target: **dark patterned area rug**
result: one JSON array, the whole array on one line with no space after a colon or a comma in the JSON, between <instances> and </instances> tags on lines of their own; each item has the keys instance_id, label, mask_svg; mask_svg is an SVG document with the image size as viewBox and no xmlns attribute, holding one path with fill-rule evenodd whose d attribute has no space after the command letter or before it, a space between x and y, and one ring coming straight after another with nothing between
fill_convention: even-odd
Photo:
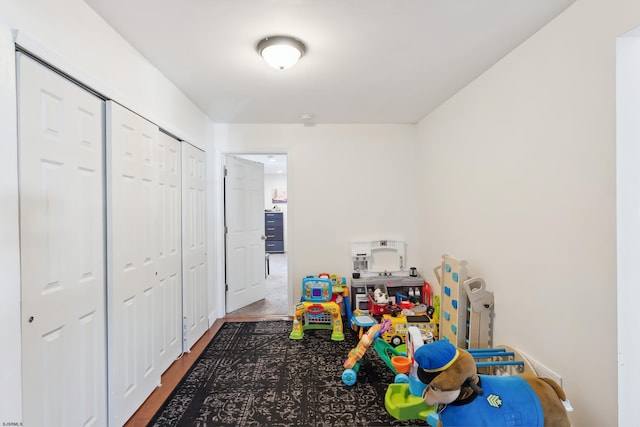
<instances>
[{"instance_id":1,"label":"dark patterned area rug","mask_svg":"<svg viewBox=\"0 0 640 427\"><path fill-rule=\"evenodd\" d=\"M396 377L371 346L367 351L359 370L356 385L348 386L342 383L343 363L348 353L359 341L353 331L345 329L345 341L330 341L331 330L307 330L302 340L290 340L291 321L273 321L225 323L198 360L151 422L152 426L285 426L289 427L350 426L391 426L428 425L421 421L397 421L385 411L384 399L387 387Z\"/></svg>"}]
</instances>

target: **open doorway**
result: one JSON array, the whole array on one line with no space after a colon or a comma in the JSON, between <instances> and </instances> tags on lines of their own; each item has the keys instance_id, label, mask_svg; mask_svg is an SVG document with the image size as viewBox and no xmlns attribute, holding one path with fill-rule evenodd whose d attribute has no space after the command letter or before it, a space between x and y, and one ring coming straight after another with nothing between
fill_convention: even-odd
<instances>
[{"instance_id":1,"label":"open doorway","mask_svg":"<svg viewBox=\"0 0 640 427\"><path fill-rule=\"evenodd\" d=\"M264 165L264 201L265 223L265 298L241 308L227 313L226 317L242 316L288 315L289 308L288 263L288 254L286 245L287 237L287 154L244 154L232 154L239 158L261 163Z\"/></svg>"}]
</instances>

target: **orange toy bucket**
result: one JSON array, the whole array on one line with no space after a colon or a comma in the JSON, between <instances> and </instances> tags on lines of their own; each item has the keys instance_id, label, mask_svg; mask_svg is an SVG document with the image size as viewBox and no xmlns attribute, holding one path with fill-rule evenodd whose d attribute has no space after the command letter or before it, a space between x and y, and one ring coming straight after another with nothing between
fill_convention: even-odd
<instances>
[{"instance_id":1,"label":"orange toy bucket","mask_svg":"<svg viewBox=\"0 0 640 427\"><path fill-rule=\"evenodd\" d=\"M391 363L394 368L397 372L398 373L408 373L410 369L410 365L411 363L409 358L404 356L395 356L391 358Z\"/></svg>"}]
</instances>

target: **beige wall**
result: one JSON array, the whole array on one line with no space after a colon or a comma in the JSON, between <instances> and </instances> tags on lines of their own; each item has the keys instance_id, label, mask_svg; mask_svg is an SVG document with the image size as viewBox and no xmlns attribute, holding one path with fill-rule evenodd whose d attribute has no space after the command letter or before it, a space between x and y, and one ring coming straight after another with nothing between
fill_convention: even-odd
<instances>
[{"instance_id":1,"label":"beige wall","mask_svg":"<svg viewBox=\"0 0 640 427\"><path fill-rule=\"evenodd\" d=\"M287 223L290 283L294 291L294 301L299 301L301 279L307 275L325 271L347 276L351 273L350 241L375 239L403 240L407 242L407 257L410 264L418 266L421 261L418 251L418 236L416 232L419 219L414 199L417 170L415 166L415 125L318 125L312 128L299 125L250 125L215 125L216 150L220 152L258 152L266 147L274 152L288 153L288 184Z\"/></svg>"},{"instance_id":2,"label":"beige wall","mask_svg":"<svg viewBox=\"0 0 640 427\"><path fill-rule=\"evenodd\" d=\"M16 30L18 43L49 63L62 69L91 88L141 115L166 130L200 148L204 148L208 117L173 84L130 45L82 0L3 0L1 4L0 25L4 23L7 31Z\"/></svg>"},{"instance_id":3,"label":"beige wall","mask_svg":"<svg viewBox=\"0 0 640 427\"><path fill-rule=\"evenodd\" d=\"M471 273L484 277L488 287L496 293L494 342L515 346L560 374L575 411L571 417L576 426L616 425L617 401L616 292L616 232L615 93L616 37L640 23L640 1L578 0L575 4L419 124L420 155L419 206L423 223L420 255L433 260L444 253L468 260Z\"/></svg>"},{"instance_id":4,"label":"beige wall","mask_svg":"<svg viewBox=\"0 0 640 427\"><path fill-rule=\"evenodd\" d=\"M264 186L265 190L264 201L265 210L270 210L274 208L274 206L278 207L281 210L286 212L287 203L274 204L272 201L272 193L273 189L280 189L287 190L287 176L278 174L264 174Z\"/></svg>"}]
</instances>

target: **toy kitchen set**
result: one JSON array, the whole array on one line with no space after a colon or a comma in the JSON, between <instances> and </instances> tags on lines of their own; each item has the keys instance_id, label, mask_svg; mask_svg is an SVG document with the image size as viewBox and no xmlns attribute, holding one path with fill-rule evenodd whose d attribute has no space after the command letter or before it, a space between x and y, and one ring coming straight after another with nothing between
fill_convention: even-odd
<instances>
[{"instance_id":1,"label":"toy kitchen set","mask_svg":"<svg viewBox=\"0 0 640 427\"><path fill-rule=\"evenodd\" d=\"M353 266L353 273L350 290L352 310L358 310L363 313L367 313L368 307L368 294L382 288L387 294L390 303L396 303L396 292L410 298L416 298L422 301L422 297L424 281L414 267L407 268L406 259L406 242L387 240L379 240L370 242L352 242L351 247Z\"/></svg>"}]
</instances>

